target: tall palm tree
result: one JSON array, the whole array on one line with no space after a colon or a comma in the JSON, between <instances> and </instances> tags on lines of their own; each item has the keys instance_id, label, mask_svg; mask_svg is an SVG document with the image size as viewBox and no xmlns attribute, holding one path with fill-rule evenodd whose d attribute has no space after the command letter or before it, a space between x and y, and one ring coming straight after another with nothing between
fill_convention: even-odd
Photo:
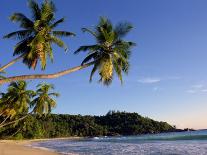
<instances>
[{"instance_id":1,"label":"tall palm tree","mask_svg":"<svg viewBox=\"0 0 207 155\"><path fill-rule=\"evenodd\" d=\"M57 78L76 71L81 70L92 65L93 65L93 69L92 69L90 77L90 82L92 79L92 77L97 70L99 71L99 75L101 76L100 81L108 85L111 83L114 72L118 75L119 78L122 82L122 72L128 73L129 67L129 57L131 52L131 48L136 44L129 41L122 40L128 33L132 29L132 25L126 22L120 23L115 26L114 27L108 19L102 17L99 23L94 30L86 29L88 28L83 28L83 32L88 32L94 36L96 40L96 44L92 45L82 46L74 53L78 53L81 51L89 51L87 57L83 61L81 65L61 71L50 74L41 74L21 75L8 77L5 79L0 79L0 84L4 84L10 82L19 80L40 79L48 79Z\"/></svg>"},{"instance_id":2,"label":"tall palm tree","mask_svg":"<svg viewBox=\"0 0 207 155\"><path fill-rule=\"evenodd\" d=\"M38 3L34 0L29 0L29 7L31 11L32 15L32 19L30 19L21 13L14 13L10 18L11 21L20 23L21 30L10 33L4 36L4 38L9 38L18 39L21 41L16 44L13 55L16 56L16 55L20 56L6 65L0 68L0 71L4 69L13 64L20 59L23 58L23 62L30 68L35 69L39 59L41 62L41 67L43 71L46 66L48 56L53 62L53 55L52 48L51 44L53 43L66 50L67 50L67 47L63 41L59 37L75 36L75 34L71 32L65 31L58 31L54 30L58 25L64 22L64 18L55 21L55 16L54 16L56 11L55 6L53 2L49 0L45 0L39 7Z\"/></svg>"},{"instance_id":3,"label":"tall palm tree","mask_svg":"<svg viewBox=\"0 0 207 155\"><path fill-rule=\"evenodd\" d=\"M97 26L96 25L94 30L93 30L86 28L82 28L83 32L87 32L91 34L96 40L96 44L92 45L90 45L82 46L75 51L75 55L81 51L88 51L88 55L86 57L82 62L82 65L92 60L95 61L90 77L90 82L92 79L92 77L97 70L99 71L100 79L99 81L103 83L104 84L109 85L112 81L113 76L114 72L117 74L121 82L122 82L122 72L127 73L128 73L129 65L129 58L131 51L130 52L131 47L135 45L135 43L128 41L124 41L123 38L124 37L130 32L133 27L130 23L124 22L120 23L115 26L113 26L109 19L102 17L101 17L99 22Z\"/></svg>"},{"instance_id":4,"label":"tall palm tree","mask_svg":"<svg viewBox=\"0 0 207 155\"><path fill-rule=\"evenodd\" d=\"M0 106L0 116L4 117L5 118L3 122L0 123L0 128L6 121L6 120L10 118L11 119L20 114L21 115L27 114L29 109L29 105L31 101L31 100L35 94L35 92L31 90L27 90L27 83L24 81L19 81L17 82L12 82L9 86L6 93L1 93Z\"/></svg>"},{"instance_id":5,"label":"tall palm tree","mask_svg":"<svg viewBox=\"0 0 207 155\"><path fill-rule=\"evenodd\" d=\"M58 97L59 95L58 93L54 92L51 91L54 89L54 86L50 84L43 83L38 85L37 84L37 89L38 88L36 92L37 97L30 103L30 108L34 109L32 111L36 114L43 115L41 114L46 114L50 113L52 109L56 106L56 101L52 98L54 97Z\"/></svg>"}]
</instances>

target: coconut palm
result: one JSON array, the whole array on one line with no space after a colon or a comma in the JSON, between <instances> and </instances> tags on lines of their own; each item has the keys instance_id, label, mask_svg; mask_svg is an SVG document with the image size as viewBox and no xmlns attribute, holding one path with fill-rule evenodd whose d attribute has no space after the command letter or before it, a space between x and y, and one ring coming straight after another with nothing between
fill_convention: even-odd
<instances>
[{"instance_id":1,"label":"coconut palm","mask_svg":"<svg viewBox=\"0 0 207 155\"><path fill-rule=\"evenodd\" d=\"M35 69L38 61L40 61L42 70L44 70L46 66L48 56L52 62L53 58L52 43L53 43L66 50L67 50L67 47L63 41L59 37L75 36L75 34L71 32L65 31L58 31L54 30L58 25L64 22L64 18L55 21L55 16L54 16L56 11L55 6L53 2L49 0L45 0L39 7L38 3L34 0L29 0L29 7L31 11L32 15L32 19L30 19L21 13L14 13L10 18L11 21L20 23L20 27L23 29L8 34L3 37L6 38L11 38L21 40L15 46L13 55L15 56L18 55L19 57L9 63L1 68L0 67L0 71L6 68L14 63L23 57L23 62L30 68Z\"/></svg>"},{"instance_id":2,"label":"coconut palm","mask_svg":"<svg viewBox=\"0 0 207 155\"><path fill-rule=\"evenodd\" d=\"M112 81L113 76L114 72L117 74L121 82L122 82L122 72L127 73L128 73L129 66L129 62L130 50L133 45L135 45L135 43L123 40L123 36L124 38L132 28L132 24L125 22L120 23L115 26L113 26L109 19L102 17L101 17L99 22L95 29L93 30L86 28L82 28L83 32L87 32L91 34L96 40L96 44L92 45L90 45L82 46L75 51L75 55L81 51L88 51L88 55L86 57L82 62L82 65L92 60L96 62L93 65L93 69L92 69L90 77L90 82L92 79L92 77L97 70L99 71L100 79L99 81L103 83L104 84L109 85Z\"/></svg>"},{"instance_id":3,"label":"coconut palm","mask_svg":"<svg viewBox=\"0 0 207 155\"><path fill-rule=\"evenodd\" d=\"M11 119L18 115L22 115L27 114L29 109L29 105L33 96L35 95L35 92L31 90L27 90L27 83L24 81L19 81L17 82L12 82L9 86L6 93L1 93L0 106L0 116L5 118L3 122L1 122L0 127L6 122L6 120L10 118Z\"/></svg>"},{"instance_id":4,"label":"coconut palm","mask_svg":"<svg viewBox=\"0 0 207 155\"><path fill-rule=\"evenodd\" d=\"M86 29L88 28L83 28L83 32L88 32L94 36L96 40L96 44L92 45L82 46L74 53L78 53L81 51L88 51L88 55L83 61L81 65L76 67L70 68L50 74L38 74L20 75L8 77L5 79L0 79L0 84L4 84L10 82L19 80L40 79L51 79L60 77L83 69L92 65L93 65L93 69L92 69L90 77L90 82L92 79L92 77L97 70L99 71L99 75L101 76L100 81L107 85L111 83L114 73L115 72L118 76L122 83L122 72L128 73L129 67L129 57L131 52L131 48L136 44L129 41L122 40L128 33L132 29L132 25L126 22L119 23L114 27L108 19L102 17L99 23L94 30Z\"/></svg>"},{"instance_id":5,"label":"coconut palm","mask_svg":"<svg viewBox=\"0 0 207 155\"><path fill-rule=\"evenodd\" d=\"M58 97L59 95L58 93L54 92L51 91L54 89L54 86L50 84L43 83L38 85L37 84L37 89L38 88L36 92L37 97L30 103L30 108L34 109L32 111L36 114L43 115L41 114L46 114L50 113L52 109L56 106L56 101L52 98L54 97Z\"/></svg>"}]
</instances>

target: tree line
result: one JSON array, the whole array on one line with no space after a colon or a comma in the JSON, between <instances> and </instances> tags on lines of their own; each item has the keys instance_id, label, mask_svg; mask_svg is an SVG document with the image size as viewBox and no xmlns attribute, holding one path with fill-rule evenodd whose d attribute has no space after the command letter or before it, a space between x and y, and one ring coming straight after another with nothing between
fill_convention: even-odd
<instances>
[{"instance_id":1,"label":"tree line","mask_svg":"<svg viewBox=\"0 0 207 155\"><path fill-rule=\"evenodd\" d=\"M8 126L0 130L0 137L6 139L22 139L45 138L53 138L62 137L77 136L84 137L103 136L107 136L130 135L134 135L154 133L169 132L176 131L175 127L172 126L165 122L159 122L146 117L142 117L142 116L136 113L132 113L115 111L109 111L106 115L102 116L83 116L79 115L57 114L53 114L42 116L35 115L31 115L14 127L12 126Z\"/></svg>"}]
</instances>

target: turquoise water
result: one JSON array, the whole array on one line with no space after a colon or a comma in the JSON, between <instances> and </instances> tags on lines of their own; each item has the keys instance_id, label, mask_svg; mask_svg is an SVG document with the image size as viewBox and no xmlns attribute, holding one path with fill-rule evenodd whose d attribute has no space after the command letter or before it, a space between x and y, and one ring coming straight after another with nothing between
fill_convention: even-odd
<instances>
[{"instance_id":1,"label":"turquoise water","mask_svg":"<svg viewBox=\"0 0 207 155\"><path fill-rule=\"evenodd\" d=\"M63 154L67 154L90 155L147 155L207 155L207 130L198 130L200 131L182 132L167 133L157 134L153 134L134 136L107 137L100 137L88 138L80 140L54 140L41 142L33 144L33 147L37 147L50 149Z\"/></svg>"}]
</instances>

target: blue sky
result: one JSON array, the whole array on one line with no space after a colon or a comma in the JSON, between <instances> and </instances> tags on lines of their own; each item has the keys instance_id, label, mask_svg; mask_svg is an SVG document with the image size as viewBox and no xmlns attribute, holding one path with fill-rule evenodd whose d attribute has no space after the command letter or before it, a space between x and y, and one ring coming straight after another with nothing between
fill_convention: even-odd
<instances>
[{"instance_id":1,"label":"blue sky","mask_svg":"<svg viewBox=\"0 0 207 155\"><path fill-rule=\"evenodd\" d=\"M161 0L98 0L54 0L57 7L57 18L66 17L66 23L56 29L63 29L77 33L77 37L65 39L70 51L66 53L61 49L54 46L54 52L55 60L53 64L48 63L45 73L50 73L78 65L86 54L73 55L73 52L81 45L94 43L93 39L90 35L81 33L81 27L92 27L97 23L99 16L108 16L114 24L120 21L130 21L134 26L134 30L125 39L137 42L137 46L132 50L131 63L131 68L128 76L124 76L124 86L116 78L109 88L97 83L98 77L95 77L92 83L88 82L90 72L90 68L56 79L46 81L55 84L56 90L62 95L57 99L58 105L54 112L57 113L82 114L101 115L105 114L110 110L116 110L132 112L137 112L144 116L147 116L160 121L166 121L179 127L207 128L206 108L207 108L207 47L207 1L203 0L175 0L171 1ZM9 15L16 11L31 15L30 14L25 0L8 2L8 0L1 0L0 11L0 36L18 29L18 24L11 23L8 19ZM16 41L0 39L0 63L4 64L12 59L12 51ZM7 69L8 75L36 73L43 73L39 68L35 71L29 70L20 62ZM42 80L28 82L33 86Z\"/></svg>"}]
</instances>

